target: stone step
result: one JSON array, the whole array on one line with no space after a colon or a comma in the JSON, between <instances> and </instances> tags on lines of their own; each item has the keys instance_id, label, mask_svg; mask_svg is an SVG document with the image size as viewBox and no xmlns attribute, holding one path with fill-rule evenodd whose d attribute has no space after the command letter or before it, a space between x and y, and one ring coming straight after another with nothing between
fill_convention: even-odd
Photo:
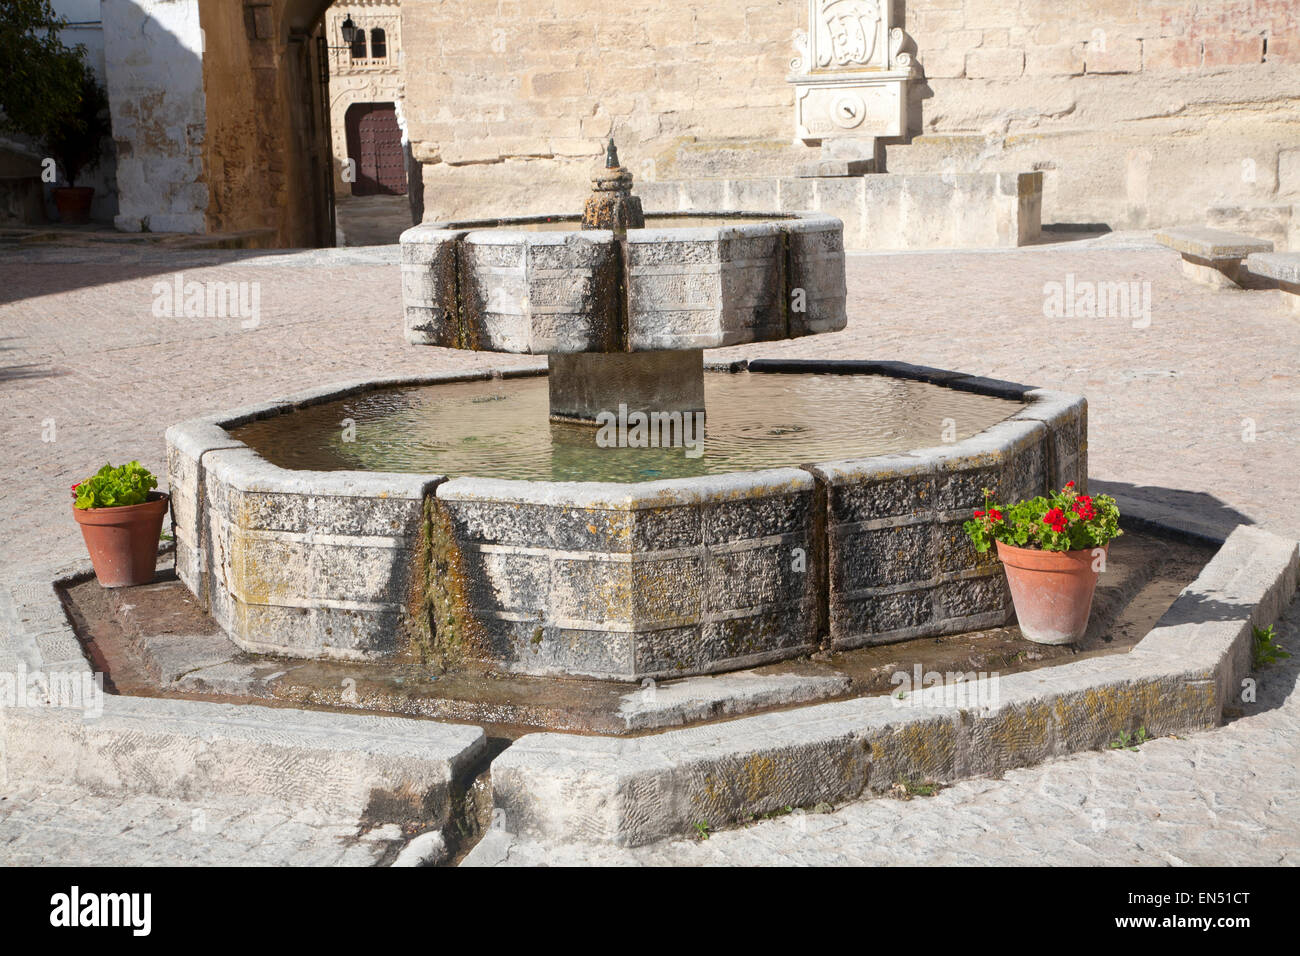
<instances>
[{"instance_id":1,"label":"stone step","mask_svg":"<svg viewBox=\"0 0 1300 956\"><path fill-rule=\"evenodd\" d=\"M11 780L81 788L93 794L143 794L176 799L217 799L257 806L268 802L356 815L376 822L438 827L448 822L453 783L487 747L485 733L478 727L410 719L153 698L103 696L99 715L91 708L5 707L0 732L1 776Z\"/></svg>"}]
</instances>

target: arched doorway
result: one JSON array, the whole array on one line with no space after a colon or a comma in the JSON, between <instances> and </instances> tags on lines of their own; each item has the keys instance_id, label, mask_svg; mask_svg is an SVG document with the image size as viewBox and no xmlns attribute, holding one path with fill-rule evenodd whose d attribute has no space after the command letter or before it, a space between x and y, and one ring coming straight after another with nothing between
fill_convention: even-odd
<instances>
[{"instance_id":1,"label":"arched doorway","mask_svg":"<svg viewBox=\"0 0 1300 956\"><path fill-rule=\"evenodd\" d=\"M407 190L405 162L401 131L394 102L378 103L355 103L348 107L345 117L348 156L355 162L355 179L350 186L353 196L379 195L405 195Z\"/></svg>"}]
</instances>

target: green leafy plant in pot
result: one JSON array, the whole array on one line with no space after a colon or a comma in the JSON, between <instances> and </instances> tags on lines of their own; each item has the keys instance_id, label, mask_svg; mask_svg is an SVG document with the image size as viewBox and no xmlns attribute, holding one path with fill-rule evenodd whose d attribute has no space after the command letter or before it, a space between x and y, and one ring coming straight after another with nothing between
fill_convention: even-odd
<instances>
[{"instance_id":1,"label":"green leafy plant in pot","mask_svg":"<svg viewBox=\"0 0 1300 956\"><path fill-rule=\"evenodd\" d=\"M73 514L80 527L99 583L106 588L112 588L151 583L155 577L157 553L163 521L169 502L168 495L155 491L158 479L136 460L116 468L108 463L94 475L72 486L74 499Z\"/></svg>"},{"instance_id":2,"label":"green leafy plant in pot","mask_svg":"<svg viewBox=\"0 0 1300 956\"><path fill-rule=\"evenodd\" d=\"M1113 497L1105 495L1092 496L1078 493L1072 480L1060 491L1019 502L1009 507L991 502L991 492L985 490L985 504L962 526L980 554L995 545L1005 570L1020 629L1028 640L1052 645L1076 642L1085 635L1099 573L1104 570L1110 542L1122 533L1118 525L1119 510Z\"/></svg>"}]
</instances>

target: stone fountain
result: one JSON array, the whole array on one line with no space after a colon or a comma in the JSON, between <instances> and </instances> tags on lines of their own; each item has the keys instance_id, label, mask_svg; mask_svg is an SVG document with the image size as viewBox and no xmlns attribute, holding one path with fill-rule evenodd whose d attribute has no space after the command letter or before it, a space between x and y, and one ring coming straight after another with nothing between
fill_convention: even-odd
<instances>
[{"instance_id":1,"label":"stone fountain","mask_svg":"<svg viewBox=\"0 0 1300 956\"><path fill-rule=\"evenodd\" d=\"M540 369L346 383L176 425L167 432L178 574L236 644L248 651L296 657L371 660L407 654L525 674L636 680L725 671L809 654L1002 625L1011 609L997 560L974 553L960 527L988 487L1003 501L1086 479L1086 402L1081 398L941 370L880 361L749 361L706 371L704 349L835 332L847 324L842 223L821 214L644 213L611 142L583 214L422 224L401 236L405 338L412 344L548 356L545 415L522 430L498 412ZM706 412L709 450L685 472L610 465L592 426L628 409L672 423ZM564 446L595 468L511 470L540 430L545 463ZM340 421L359 421L381 405L366 456L336 438ZM893 403L895 415L869 441L854 430L874 406ZM330 451L324 459L298 458L282 449L309 432ZM419 409L456 408L431 437L423 433ZM753 455L754 425L776 423ZM431 459L402 457L412 446L437 452ZM472 457L495 434L496 456ZM731 394L728 403L706 403L709 390Z\"/></svg>"},{"instance_id":2,"label":"stone fountain","mask_svg":"<svg viewBox=\"0 0 1300 956\"><path fill-rule=\"evenodd\" d=\"M407 341L416 344L548 355L551 418L586 422L622 403L648 413L703 411L703 349L837 331L846 325L842 224L835 218L813 214L770 215L736 213L694 217L690 227L680 225L682 216L646 216L611 140L582 215L421 225L401 236Z\"/></svg>"}]
</instances>

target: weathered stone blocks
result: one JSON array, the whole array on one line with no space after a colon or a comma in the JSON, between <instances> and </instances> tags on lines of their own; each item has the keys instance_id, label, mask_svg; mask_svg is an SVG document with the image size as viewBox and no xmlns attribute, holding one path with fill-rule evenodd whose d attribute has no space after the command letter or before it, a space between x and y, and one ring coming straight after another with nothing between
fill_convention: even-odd
<instances>
[{"instance_id":1,"label":"weathered stone blocks","mask_svg":"<svg viewBox=\"0 0 1300 956\"><path fill-rule=\"evenodd\" d=\"M489 636L489 656L496 664L521 673L565 673L627 680L708 672L781 658L816 647L816 579L805 558L814 548L814 480L800 469L778 469L754 473L629 485L525 482L463 478L442 483L434 494L462 560L466 584L452 595L459 616L479 621ZM528 571L523 574L502 556L527 557Z\"/></svg>"},{"instance_id":2,"label":"weathered stone blocks","mask_svg":"<svg viewBox=\"0 0 1300 956\"><path fill-rule=\"evenodd\" d=\"M1086 407L1083 400L1016 387L1037 399L1017 416L961 443L901 455L819 464L810 469L825 486L827 498L828 636L832 647L847 648L1000 625L1009 619L1011 608L1000 566L990 554L977 554L960 526L984 501L985 488L999 503L1045 493L1053 476L1082 483L1086 460L1078 433ZM987 391L1005 390L1006 383L983 386ZM964 379L965 387L978 387L971 379Z\"/></svg>"},{"instance_id":3,"label":"weathered stone blocks","mask_svg":"<svg viewBox=\"0 0 1300 956\"><path fill-rule=\"evenodd\" d=\"M456 241L463 233L417 227L407 232L408 240L401 244L401 272L405 322L404 331L407 342L456 348L460 338L455 297L456 283Z\"/></svg>"},{"instance_id":4,"label":"weathered stone blocks","mask_svg":"<svg viewBox=\"0 0 1300 956\"><path fill-rule=\"evenodd\" d=\"M465 655L519 673L575 675L628 681L716 672L796 656L825 645L847 648L1004 624L1011 606L999 565L991 554L977 555L960 527L988 490L1001 503L1086 479L1086 403L1082 398L900 363L755 361L750 371L888 374L1026 401L1013 417L965 441L916 452L719 476L628 484L534 482L342 472L294 472L271 466L221 428L355 392L366 384L324 389L172 428L167 434L179 574L236 643L248 650L301 656L362 659L395 654L409 633L452 656Z\"/></svg>"},{"instance_id":5,"label":"weathered stone blocks","mask_svg":"<svg viewBox=\"0 0 1300 956\"><path fill-rule=\"evenodd\" d=\"M842 226L837 219L812 213L781 213L775 219L754 213L709 213L695 226L669 228L648 215L647 228L630 230L620 243L610 231L563 228L568 217L420 225L401 235L406 340L415 344L539 354L700 349L840 330L846 323Z\"/></svg>"},{"instance_id":6,"label":"weathered stone blocks","mask_svg":"<svg viewBox=\"0 0 1300 956\"><path fill-rule=\"evenodd\" d=\"M269 464L209 419L177 425L168 430L169 487L172 495L178 576L201 600L234 642L245 650L308 657L362 659L393 654L408 623L415 558L420 537L424 496L436 477L286 471ZM291 403L271 403L270 412L292 407Z\"/></svg>"}]
</instances>

